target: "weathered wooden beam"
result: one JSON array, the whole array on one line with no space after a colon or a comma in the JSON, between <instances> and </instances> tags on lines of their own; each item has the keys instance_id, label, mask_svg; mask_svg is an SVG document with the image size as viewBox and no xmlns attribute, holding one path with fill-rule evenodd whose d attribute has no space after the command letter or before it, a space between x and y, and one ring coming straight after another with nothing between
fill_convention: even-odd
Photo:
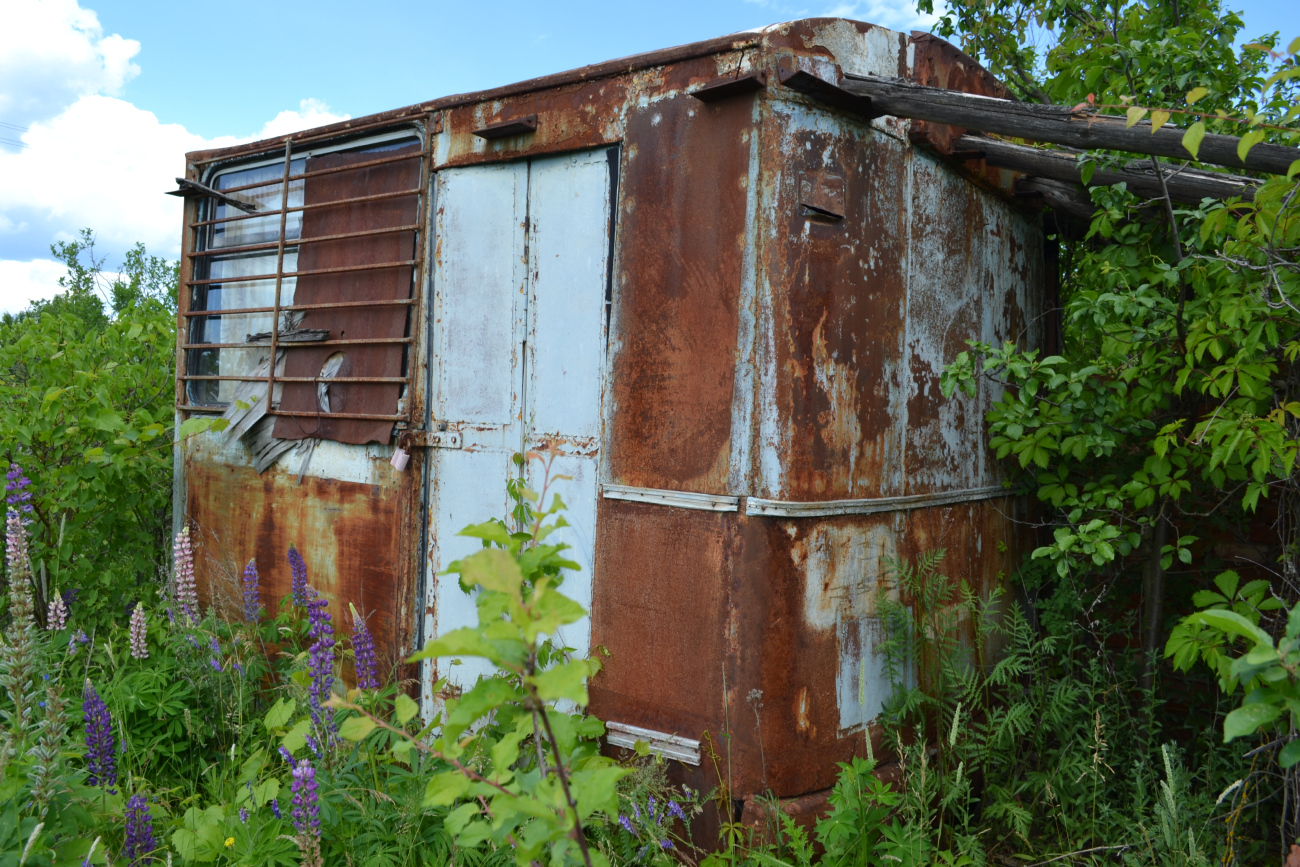
<instances>
[{"instance_id":1,"label":"weathered wooden beam","mask_svg":"<svg viewBox=\"0 0 1300 867\"><path fill-rule=\"evenodd\" d=\"M781 72L782 83L815 98L824 99L828 86L867 101L866 117L885 115L918 119L978 131L1086 149L1109 149L1186 160L1194 158L1182 145L1183 129L1166 124L1153 133L1148 120L1127 128L1125 118L1097 114L1095 110L1018 102L923 86L896 80L846 75L838 88L803 71ZM1232 136L1207 134L1201 142L1197 159L1202 162L1275 174L1286 174L1291 164L1300 157L1300 149L1265 143L1255 144L1244 162L1237 156L1238 139Z\"/></svg>"},{"instance_id":2,"label":"weathered wooden beam","mask_svg":"<svg viewBox=\"0 0 1300 867\"><path fill-rule=\"evenodd\" d=\"M871 100L874 111L901 117L908 117L1009 136L1088 149L1112 149L1185 160L1194 158L1182 145L1183 129L1166 124L1152 133L1150 121L1142 121L1128 129L1125 118L1097 114L1092 110L1075 111L1072 107L1017 102L868 77L846 76L840 87L848 92ZM1285 175L1293 162L1300 158L1300 149L1265 143L1255 144L1243 162L1237 155L1238 137L1208 133L1201 142L1197 159L1219 165Z\"/></svg>"},{"instance_id":3,"label":"weathered wooden beam","mask_svg":"<svg viewBox=\"0 0 1300 867\"><path fill-rule=\"evenodd\" d=\"M953 148L955 154L980 154L989 164L1043 178L1082 184L1081 167L1074 154L1056 150L1047 150L981 137L967 135L955 140ZM1221 199L1236 197L1251 200L1258 180L1241 176L1162 166L1170 197L1181 203L1198 204L1206 197ZM1128 189L1140 195L1158 197L1162 195L1159 180L1150 164L1134 162L1119 170L1097 167L1090 179L1088 186L1110 186L1125 182Z\"/></svg>"}]
</instances>

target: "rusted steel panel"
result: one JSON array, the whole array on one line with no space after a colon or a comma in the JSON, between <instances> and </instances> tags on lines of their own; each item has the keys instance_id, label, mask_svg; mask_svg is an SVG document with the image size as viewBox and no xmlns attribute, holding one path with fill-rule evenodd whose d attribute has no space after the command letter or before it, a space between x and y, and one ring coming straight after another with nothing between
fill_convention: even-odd
<instances>
[{"instance_id":1,"label":"rusted steel panel","mask_svg":"<svg viewBox=\"0 0 1300 867\"><path fill-rule=\"evenodd\" d=\"M196 442L184 461L188 491L184 509L199 545L195 573L205 601L229 615L238 616L241 572L249 559L256 558L261 582L261 602L268 611L277 611L281 599L290 593L290 572L286 557L290 543L297 547L307 564L310 584L329 600L337 633L346 634L351 630L351 616L343 613L350 602L370 617L368 624L375 635L381 661L387 666L399 662L411 630L406 624L412 613L401 596L398 533L402 509L412 506L391 477L397 475L380 455L366 457L373 483L307 476L300 487L295 474L271 471L260 476L236 456Z\"/></svg>"},{"instance_id":2,"label":"rusted steel panel","mask_svg":"<svg viewBox=\"0 0 1300 867\"><path fill-rule=\"evenodd\" d=\"M304 201L309 205L418 188L422 177L421 142L405 146L411 159L376 166L306 178ZM294 303L302 304L410 298L414 266L302 276L297 279ZM301 347L286 344L285 377L314 377L321 374L328 359L340 352L344 359L333 375L344 377L398 377L404 373L404 348L401 344ZM307 238L415 224L419 218L419 195L310 209L303 214L302 237ZM414 260L416 233L404 232L304 245L298 250L297 267L300 271ZM408 334L410 310L400 306L306 310L300 327L324 329L335 339L397 338ZM275 436L285 439L317 437L351 443L390 442L392 422L285 416L276 419ZM329 412L396 415L401 385L394 383L334 383L327 386ZM321 412L317 383L285 383L280 409L302 413ZM339 153L307 159L307 173L375 160L374 153Z\"/></svg>"},{"instance_id":3,"label":"rusted steel panel","mask_svg":"<svg viewBox=\"0 0 1300 867\"><path fill-rule=\"evenodd\" d=\"M629 110L622 170L612 336L611 404L617 408L609 422L609 481L635 486L726 493L731 443L731 409L743 254L746 241L746 191L750 168L749 137L754 134L753 95L704 105L684 93Z\"/></svg>"},{"instance_id":4,"label":"rusted steel panel","mask_svg":"<svg viewBox=\"0 0 1300 867\"><path fill-rule=\"evenodd\" d=\"M681 510L604 498L599 502L596 557L602 580L596 583L592 601L592 647L603 647L609 654L590 688L592 712L606 719L700 740L709 731L721 745L729 622L733 608L731 546L737 520L734 514Z\"/></svg>"},{"instance_id":5,"label":"rusted steel panel","mask_svg":"<svg viewBox=\"0 0 1300 867\"><path fill-rule=\"evenodd\" d=\"M774 187L766 260L771 306L772 357L766 367L764 412L776 415L770 427L779 439L765 438L760 448L778 453L766 463L755 495L798 500L824 500L901 495L904 429L898 361L902 342L908 260L906 212L897 205L906 198L909 162L903 145L855 120L793 103L773 103L771 119L765 124L763 184ZM814 209L823 198L832 211L837 201L843 217L827 217ZM779 465L777 477L767 468Z\"/></svg>"}]
</instances>

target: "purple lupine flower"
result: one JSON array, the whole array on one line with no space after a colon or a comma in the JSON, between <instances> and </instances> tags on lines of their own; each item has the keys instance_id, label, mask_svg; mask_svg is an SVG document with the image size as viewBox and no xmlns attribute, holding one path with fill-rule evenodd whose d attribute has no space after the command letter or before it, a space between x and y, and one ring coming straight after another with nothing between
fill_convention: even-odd
<instances>
[{"instance_id":1,"label":"purple lupine flower","mask_svg":"<svg viewBox=\"0 0 1300 867\"><path fill-rule=\"evenodd\" d=\"M55 631L63 629L66 625L67 619L67 609L62 596L56 594L49 604L47 612L47 621L46 628L50 631Z\"/></svg>"},{"instance_id":2,"label":"purple lupine flower","mask_svg":"<svg viewBox=\"0 0 1300 867\"><path fill-rule=\"evenodd\" d=\"M6 489L7 495L6 500L11 510L26 515L33 511L33 507L30 502L32 493L27 489L32 481L24 475L21 466L13 462L6 476L7 480Z\"/></svg>"},{"instance_id":3,"label":"purple lupine flower","mask_svg":"<svg viewBox=\"0 0 1300 867\"><path fill-rule=\"evenodd\" d=\"M174 595L185 617L191 620L197 620L200 614L198 597L194 574L194 562L193 549L190 538L190 532L187 525L176 537L174 545Z\"/></svg>"},{"instance_id":4,"label":"purple lupine flower","mask_svg":"<svg viewBox=\"0 0 1300 867\"><path fill-rule=\"evenodd\" d=\"M270 802L271 811L276 819L278 820L282 819L281 809L276 798L272 798Z\"/></svg>"},{"instance_id":5,"label":"purple lupine flower","mask_svg":"<svg viewBox=\"0 0 1300 867\"><path fill-rule=\"evenodd\" d=\"M244 669L238 661L231 662L232 667L240 676L244 676Z\"/></svg>"},{"instance_id":6,"label":"purple lupine flower","mask_svg":"<svg viewBox=\"0 0 1300 867\"><path fill-rule=\"evenodd\" d=\"M619 824L630 834L637 837L637 834L631 822L626 815L620 814L619 819Z\"/></svg>"},{"instance_id":7,"label":"purple lupine flower","mask_svg":"<svg viewBox=\"0 0 1300 867\"><path fill-rule=\"evenodd\" d=\"M61 597L66 608L70 610L75 603L79 595L79 588L69 588L62 592Z\"/></svg>"},{"instance_id":8,"label":"purple lupine flower","mask_svg":"<svg viewBox=\"0 0 1300 867\"><path fill-rule=\"evenodd\" d=\"M304 736L304 738L306 743L313 755L320 759L321 756L321 751L319 743L316 738L309 734Z\"/></svg>"},{"instance_id":9,"label":"purple lupine flower","mask_svg":"<svg viewBox=\"0 0 1300 867\"><path fill-rule=\"evenodd\" d=\"M379 684L374 636L369 630L364 619L355 618L351 640L354 656L354 662L358 688L364 689L379 689Z\"/></svg>"},{"instance_id":10,"label":"purple lupine flower","mask_svg":"<svg viewBox=\"0 0 1300 867\"><path fill-rule=\"evenodd\" d=\"M300 835L318 836L320 828L319 808L317 796L317 784L314 768L309 760L301 759L292 772L293 780L291 788L293 795L292 802L293 808L291 812L293 825Z\"/></svg>"},{"instance_id":11,"label":"purple lupine flower","mask_svg":"<svg viewBox=\"0 0 1300 867\"><path fill-rule=\"evenodd\" d=\"M239 814L240 820L242 824L247 824L249 817L249 812L246 808L240 807Z\"/></svg>"},{"instance_id":12,"label":"purple lupine flower","mask_svg":"<svg viewBox=\"0 0 1300 867\"><path fill-rule=\"evenodd\" d=\"M87 782L92 786L102 785L111 790L117 781L115 746L110 712L88 678L83 690L83 710L85 726L86 762L89 773Z\"/></svg>"},{"instance_id":13,"label":"purple lupine flower","mask_svg":"<svg viewBox=\"0 0 1300 867\"><path fill-rule=\"evenodd\" d=\"M634 812L634 816L637 821L641 821L641 813L639 807L637 803L633 802L632 807Z\"/></svg>"},{"instance_id":14,"label":"purple lupine flower","mask_svg":"<svg viewBox=\"0 0 1300 867\"><path fill-rule=\"evenodd\" d=\"M279 753L284 760L291 765L293 765L295 760L287 748L282 745L278 749Z\"/></svg>"},{"instance_id":15,"label":"purple lupine flower","mask_svg":"<svg viewBox=\"0 0 1300 867\"><path fill-rule=\"evenodd\" d=\"M260 583L255 559L250 559L244 571L243 578L243 592L245 620L250 623L255 623L259 619L260 607Z\"/></svg>"},{"instance_id":16,"label":"purple lupine flower","mask_svg":"<svg viewBox=\"0 0 1300 867\"><path fill-rule=\"evenodd\" d=\"M209 643L209 648L214 656L221 656L221 651L220 644L215 636L210 636Z\"/></svg>"},{"instance_id":17,"label":"purple lupine flower","mask_svg":"<svg viewBox=\"0 0 1300 867\"><path fill-rule=\"evenodd\" d=\"M662 849L666 850L675 848L671 840L664 839L659 841L659 845L660 845Z\"/></svg>"},{"instance_id":18,"label":"purple lupine flower","mask_svg":"<svg viewBox=\"0 0 1300 867\"><path fill-rule=\"evenodd\" d=\"M223 668L221 664L218 659L214 658L210 658L209 661L210 666L218 673L223 672Z\"/></svg>"},{"instance_id":19,"label":"purple lupine flower","mask_svg":"<svg viewBox=\"0 0 1300 867\"><path fill-rule=\"evenodd\" d=\"M291 569L291 594L293 604L300 607L307 607L309 600L306 565L302 557L294 546L290 545L288 556Z\"/></svg>"},{"instance_id":20,"label":"purple lupine flower","mask_svg":"<svg viewBox=\"0 0 1300 867\"><path fill-rule=\"evenodd\" d=\"M328 600L320 597L314 589L309 589L308 613L310 626L309 637L314 642L310 645L308 669L311 681L309 687L310 712L318 731L327 736L333 732L333 711L327 714L323 704L330 699L333 682L335 658L334 651L334 632L331 622L332 616L327 612Z\"/></svg>"},{"instance_id":21,"label":"purple lupine flower","mask_svg":"<svg viewBox=\"0 0 1300 867\"><path fill-rule=\"evenodd\" d=\"M677 802L670 800L668 806L669 813L680 820L686 822L687 818L684 812Z\"/></svg>"},{"instance_id":22,"label":"purple lupine flower","mask_svg":"<svg viewBox=\"0 0 1300 867\"><path fill-rule=\"evenodd\" d=\"M157 842L154 836L150 809L143 794L136 794L129 799L126 809L126 817L125 840L123 854L129 865L138 865L154 860L148 856L157 848Z\"/></svg>"},{"instance_id":23,"label":"purple lupine flower","mask_svg":"<svg viewBox=\"0 0 1300 867\"><path fill-rule=\"evenodd\" d=\"M147 659L149 655L147 647L146 624L146 617L143 604L137 604L131 615L129 632L130 654L134 659Z\"/></svg>"}]
</instances>

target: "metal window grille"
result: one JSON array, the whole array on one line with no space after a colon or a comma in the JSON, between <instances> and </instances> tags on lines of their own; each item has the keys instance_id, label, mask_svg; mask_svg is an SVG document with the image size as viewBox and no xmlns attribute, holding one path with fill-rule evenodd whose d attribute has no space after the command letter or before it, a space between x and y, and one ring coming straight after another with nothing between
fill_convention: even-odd
<instances>
[{"instance_id":1,"label":"metal window grille","mask_svg":"<svg viewBox=\"0 0 1300 867\"><path fill-rule=\"evenodd\" d=\"M326 149L328 143L295 150L293 141L285 140L279 176L219 189L227 197L278 198L278 207L245 213L211 198L201 199L185 229L190 233L183 271L180 341L183 363L178 371L177 408L185 412L221 413L229 403L216 399L193 400L197 383L265 382L267 415L324 418L327 413L282 409L274 399L277 383L322 383L323 377L277 374L278 352L285 352L283 367L289 368L288 353L311 347L403 346L401 376L329 376L328 383L398 384L402 398L409 396L412 378L410 349L420 289L424 282L425 194L428 183L430 149L427 117L402 125L401 130L413 133L410 144L419 143L419 152L377 153L374 159L311 170L309 157ZM283 341L285 314L327 311L349 312L354 308L387 308L402 307L407 309L405 336L348 338L331 334L326 339L300 343ZM309 276L357 272L359 277L395 268L411 268L409 297L343 300L320 303L285 303L285 281ZM419 159L418 183L411 188L316 202L291 203L295 183L303 192L316 180L336 173L376 169L411 159ZM406 231L414 234L411 258L301 270L285 268L286 257L309 245L389 236ZM355 206L414 196L416 219L401 224L304 237L301 228L306 214L314 209ZM205 340L208 325L225 317L270 313L270 334L268 343ZM234 349L268 351L269 363L266 374L201 372L202 354ZM253 283L274 281L272 304L210 308L211 289L224 285ZM217 228L279 216L275 239L227 246L212 243ZM215 258L275 252L275 270L252 275L210 276ZM327 418L382 422L407 421L409 401L399 398L396 413L330 412ZM378 136L376 129L368 138L346 142L346 148L329 147L329 152L355 152L404 140ZM241 164L265 164L272 151L254 155ZM298 238L290 237L289 220L298 213ZM299 160L303 170L293 170Z\"/></svg>"}]
</instances>

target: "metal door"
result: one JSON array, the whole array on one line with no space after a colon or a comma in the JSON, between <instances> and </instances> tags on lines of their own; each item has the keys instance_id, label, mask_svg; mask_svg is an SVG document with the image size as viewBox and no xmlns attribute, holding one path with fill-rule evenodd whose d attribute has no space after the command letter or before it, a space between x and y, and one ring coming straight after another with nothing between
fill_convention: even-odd
<instances>
[{"instance_id":1,"label":"metal door","mask_svg":"<svg viewBox=\"0 0 1300 867\"><path fill-rule=\"evenodd\" d=\"M431 363L431 423L435 431L446 425L445 446L431 448L429 462L429 569L423 634L427 638L478 622L474 599L461 591L456 576L440 575L449 563L480 548L478 540L455 535L465 525L508 516L507 480L519 474L512 455L556 444L562 453L552 471L568 477L551 485L568 507L565 516L570 525L554 536L573 546L571 557L583 570L565 577L564 591L589 608L591 595L609 276L613 151L602 150L526 161L443 170L436 175ZM435 706L429 687L441 675L454 687L468 688L489 668L486 662L466 659L460 665L426 662L421 672L426 714ZM556 637L580 656L588 652L590 627L585 619ZM539 466L531 463L526 477L531 487L540 485Z\"/></svg>"}]
</instances>

